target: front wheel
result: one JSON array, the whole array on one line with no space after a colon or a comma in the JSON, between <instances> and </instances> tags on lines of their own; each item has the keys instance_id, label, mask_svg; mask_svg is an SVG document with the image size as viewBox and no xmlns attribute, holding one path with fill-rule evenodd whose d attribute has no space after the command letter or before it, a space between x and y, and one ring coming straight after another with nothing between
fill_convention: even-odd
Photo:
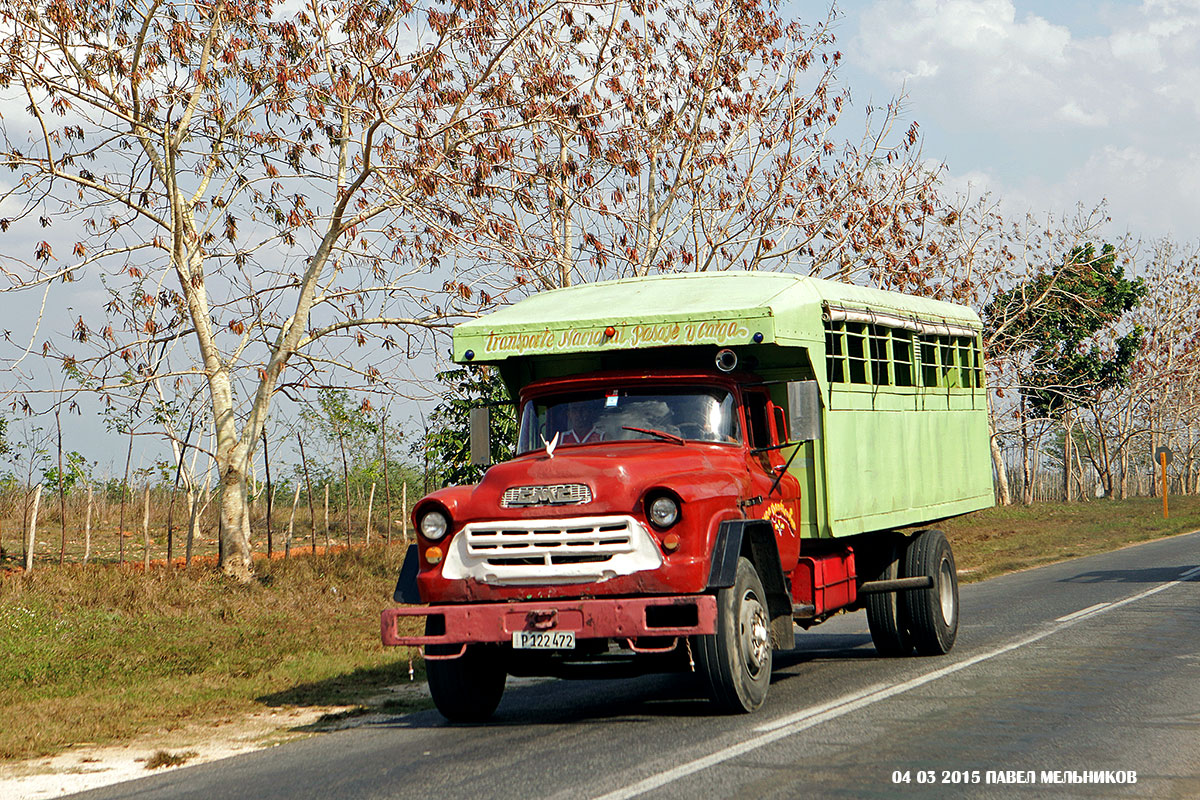
<instances>
[{"instance_id":1,"label":"front wheel","mask_svg":"<svg viewBox=\"0 0 1200 800\"><path fill-rule=\"evenodd\" d=\"M770 639L770 622L763 585L752 563L747 558L739 558L734 586L719 590L717 597L717 629L716 634L696 637L696 664L698 672L704 677L712 700L725 711L737 713L754 711L764 703L769 686L772 668L772 649Z\"/></svg>"},{"instance_id":2,"label":"front wheel","mask_svg":"<svg viewBox=\"0 0 1200 800\"><path fill-rule=\"evenodd\" d=\"M952 647L957 635L959 595L955 563L949 542L940 530L931 529L920 532L909 541L905 554L905 577L930 577L933 584L928 588L903 591L901 600L911 639L918 655L924 656L946 654Z\"/></svg>"},{"instance_id":3,"label":"front wheel","mask_svg":"<svg viewBox=\"0 0 1200 800\"><path fill-rule=\"evenodd\" d=\"M502 647L495 645L469 644L462 656L451 659L425 659L425 667L428 684L432 698L439 712L450 722L482 722L489 718L498 706L504 691L507 676ZM458 649L459 645L431 645L426 648L431 655L438 655Z\"/></svg>"}]
</instances>

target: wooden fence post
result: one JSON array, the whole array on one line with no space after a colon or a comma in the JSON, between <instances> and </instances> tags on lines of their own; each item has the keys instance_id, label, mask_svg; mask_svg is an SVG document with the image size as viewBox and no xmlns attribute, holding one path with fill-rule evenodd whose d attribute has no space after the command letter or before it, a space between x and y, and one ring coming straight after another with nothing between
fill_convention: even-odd
<instances>
[{"instance_id":1,"label":"wooden fence post","mask_svg":"<svg viewBox=\"0 0 1200 800\"><path fill-rule=\"evenodd\" d=\"M144 571L148 573L150 562L149 512L149 506L150 488L148 484L144 491L144 502L143 525L142 524L143 534L144 552L143 563Z\"/></svg>"},{"instance_id":2,"label":"wooden fence post","mask_svg":"<svg viewBox=\"0 0 1200 800\"><path fill-rule=\"evenodd\" d=\"M369 546L370 542L373 505L373 500L377 483L372 482L368 502L368 507L366 527L366 531L365 544Z\"/></svg>"},{"instance_id":3,"label":"wooden fence post","mask_svg":"<svg viewBox=\"0 0 1200 800\"><path fill-rule=\"evenodd\" d=\"M311 553L315 555L316 549L315 511L311 488L311 482L303 445L303 437L297 432L297 436L305 480L306 495L310 513Z\"/></svg>"},{"instance_id":4,"label":"wooden fence post","mask_svg":"<svg viewBox=\"0 0 1200 800\"><path fill-rule=\"evenodd\" d=\"M91 523L93 506L94 486L89 483L86 515L85 520L85 549L83 563L86 564L90 558L91 542Z\"/></svg>"},{"instance_id":5,"label":"wooden fence post","mask_svg":"<svg viewBox=\"0 0 1200 800\"><path fill-rule=\"evenodd\" d=\"M290 552L293 533L294 520L301 489L299 482L297 482L295 493L290 515L285 543L285 558L290 557Z\"/></svg>"},{"instance_id":6,"label":"wooden fence post","mask_svg":"<svg viewBox=\"0 0 1200 800\"><path fill-rule=\"evenodd\" d=\"M390 492L389 470L388 465L387 434L387 416L385 412L383 416L381 429L382 435L382 457L384 477L385 502L386 510L385 544L390 545L392 524L392 504Z\"/></svg>"},{"instance_id":7,"label":"wooden fence post","mask_svg":"<svg viewBox=\"0 0 1200 800\"><path fill-rule=\"evenodd\" d=\"M40 502L40 497L43 487L40 482L35 489L33 501L28 533L28 539L25 557L25 569L27 573L32 571L36 537L35 536L36 526Z\"/></svg>"}]
</instances>

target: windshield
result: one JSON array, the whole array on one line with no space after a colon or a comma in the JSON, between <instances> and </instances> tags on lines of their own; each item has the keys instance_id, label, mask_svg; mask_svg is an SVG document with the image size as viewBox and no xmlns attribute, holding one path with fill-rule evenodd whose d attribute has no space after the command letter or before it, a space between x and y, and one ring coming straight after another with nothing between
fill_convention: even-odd
<instances>
[{"instance_id":1,"label":"windshield","mask_svg":"<svg viewBox=\"0 0 1200 800\"><path fill-rule=\"evenodd\" d=\"M722 389L702 387L688 387L676 389L613 389L548 396L526 402L522 410L518 454L544 447L557 433L559 447L617 440L661 439L678 439L735 444L741 441L740 428L736 421L732 394Z\"/></svg>"}]
</instances>

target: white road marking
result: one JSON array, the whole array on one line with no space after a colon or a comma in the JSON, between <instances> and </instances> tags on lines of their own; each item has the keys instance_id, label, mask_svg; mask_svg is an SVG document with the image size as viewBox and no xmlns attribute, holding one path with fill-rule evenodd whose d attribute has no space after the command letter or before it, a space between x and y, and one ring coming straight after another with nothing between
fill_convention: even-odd
<instances>
[{"instance_id":1,"label":"white road marking","mask_svg":"<svg viewBox=\"0 0 1200 800\"><path fill-rule=\"evenodd\" d=\"M891 686L872 687L764 724L753 729L758 735L705 756L653 775L627 786L599 796L593 800L628 800L695 773L753 751L779 740L924 685L996 657L1037 642L1080 622L1130 604L1179 585L1193 575L1200 574L1200 566L1184 573L1177 579L1154 587L1119 601L1098 605L1057 620L1055 624L1045 630L995 649Z\"/></svg>"},{"instance_id":2,"label":"white road marking","mask_svg":"<svg viewBox=\"0 0 1200 800\"><path fill-rule=\"evenodd\" d=\"M1102 602L1089 607L1058 618L1055 622L1069 622L1105 608L1112 604L1108 602Z\"/></svg>"},{"instance_id":3,"label":"white road marking","mask_svg":"<svg viewBox=\"0 0 1200 800\"><path fill-rule=\"evenodd\" d=\"M844 696L825 704L814 706L756 727L753 731L761 733L768 732L810 719L838 709L842 706L876 694L889 688L886 684L878 684Z\"/></svg>"}]
</instances>

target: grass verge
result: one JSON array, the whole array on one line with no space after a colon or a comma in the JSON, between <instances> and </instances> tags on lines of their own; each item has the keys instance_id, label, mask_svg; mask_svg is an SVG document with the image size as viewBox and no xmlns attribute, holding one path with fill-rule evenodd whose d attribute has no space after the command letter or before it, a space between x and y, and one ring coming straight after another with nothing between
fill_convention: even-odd
<instances>
[{"instance_id":1,"label":"grass verge","mask_svg":"<svg viewBox=\"0 0 1200 800\"><path fill-rule=\"evenodd\" d=\"M43 566L30 575L0 573L0 759L43 756L77 743L107 743L193 724L230 720L267 708L350 706L334 717L357 713L375 698L383 697L381 709L397 714L425 701L407 701L382 690L409 681L407 653L382 648L379 639L379 611L388 605L403 555L401 547L378 547L255 564L260 579L248 587L228 582L209 568L138 570L113 566ZM1200 528L1200 498L1171 498L1171 519L1162 519L1161 500L1141 499L996 508L943 523L965 582Z\"/></svg>"},{"instance_id":2,"label":"grass verge","mask_svg":"<svg viewBox=\"0 0 1200 800\"><path fill-rule=\"evenodd\" d=\"M1111 551L1127 545L1192 531L1200 530L1200 497L1169 497L1169 519L1162 519L1162 499L1136 498L1120 501L1099 500L1073 503L1044 503L1026 507L1018 506L998 507L957 518L941 524L952 544L961 581L966 582L982 580L997 575L1086 555Z\"/></svg>"},{"instance_id":3,"label":"grass verge","mask_svg":"<svg viewBox=\"0 0 1200 800\"><path fill-rule=\"evenodd\" d=\"M255 564L259 580L247 586L228 581L210 569L154 569L148 574L120 567L44 567L27 576L12 573L0 580L0 759L47 755L79 742L101 744L196 723L230 720L263 708L363 704L385 687L409 681L407 653L382 648L379 638L379 611L389 603L402 557L402 548L374 548Z\"/></svg>"}]
</instances>

